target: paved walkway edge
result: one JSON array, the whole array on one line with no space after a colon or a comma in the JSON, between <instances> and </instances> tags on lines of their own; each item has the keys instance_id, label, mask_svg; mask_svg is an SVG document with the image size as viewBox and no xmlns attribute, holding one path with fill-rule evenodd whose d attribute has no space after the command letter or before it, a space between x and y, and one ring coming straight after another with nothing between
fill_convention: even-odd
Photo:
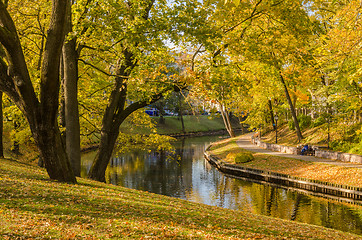
<instances>
[{"instance_id":1,"label":"paved walkway edge","mask_svg":"<svg viewBox=\"0 0 362 240\"><path fill-rule=\"evenodd\" d=\"M321 163L328 164L345 167L358 168L362 169L362 164L355 163L335 160L330 158L324 158L312 156L298 155L297 152L296 147L290 147L281 145L266 143L260 141L256 142L260 144L253 144L253 138L252 140L253 133L249 133L240 137L236 142L239 147L250 151L255 152L272 155L276 156L285 157L298 159L306 161L317 162Z\"/></svg>"},{"instance_id":2,"label":"paved walkway edge","mask_svg":"<svg viewBox=\"0 0 362 240\"><path fill-rule=\"evenodd\" d=\"M256 180L260 182L264 182L271 183L292 188L304 190L315 193L322 196L332 196L338 200L345 201L356 204L362 205L362 188L358 187L353 187L342 185L334 184L326 182L301 178L272 172L249 168L247 168L240 166L226 163L222 161L215 156L211 156L207 148L204 153L204 157L221 172L232 175L232 176L239 177Z\"/></svg>"},{"instance_id":3,"label":"paved walkway edge","mask_svg":"<svg viewBox=\"0 0 362 240\"><path fill-rule=\"evenodd\" d=\"M329 150L317 149L315 151L315 157L334 160L353 163L362 164L362 155L352 154L334 151ZM253 144L265 149L291 154L297 155L297 148L293 147L275 144L267 143L263 142L259 139L252 136L250 136L251 141Z\"/></svg>"}]
</instances>

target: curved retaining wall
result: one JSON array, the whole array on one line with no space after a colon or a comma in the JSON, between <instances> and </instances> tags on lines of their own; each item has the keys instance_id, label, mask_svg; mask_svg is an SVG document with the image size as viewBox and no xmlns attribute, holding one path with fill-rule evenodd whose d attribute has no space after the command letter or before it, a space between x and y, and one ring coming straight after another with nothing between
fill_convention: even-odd
<instances>
[{"instance_id":1,"label":"curved retaining wall","mask_svg":"<svg viewBox=\"0 0 362 240\"><path fill-rule=\"evenodd\" d=\"M317 157L331 159L337 160L345 162L349 162L362 164L362 155L352 154L333 151L327 150L316 149L315 152L315 156ZM268 143L263 142L258 139L252 138L251 141L256 145L262 148L274 151L277 151L290 154L297 154L297 149L296 147L292 147L274 144Z\"/></svg>"},{"instance_id":2,"label":"curved retaining wall","mask_svg":"<svg viewBox=\"0 0 362 240\"><path fill-rule=\"evenodd\" d=\"M315 154L316 157L333 159L338 160L345 162L349 162L362 164L362 156L360 155L355 154L351 154L339 152L324 150L317 150L316 149Z\"/></svg>"},{"instance_id":3,"label":"curved retaining wall","mask_svg":"<svg viewBox=\"0 0 362 240\"><path fill-rule=\"evenodd\" d=\"M346 198L356 200L358 201L354 203L362 204L362 188L358 187L353 187L342 185L334 184L326 182L316 180L312 180L290 176L285 174L281 174L272 172L255 169L247 168L240 166L232 164L225 163L216 157L209 154L206 149L204 154L205 158L213 165L217 167L220 171L234 176L247 178L276 184L299 189L310 191L321 194L333 196L341 198Z\"/></svg>"}]
</instances>

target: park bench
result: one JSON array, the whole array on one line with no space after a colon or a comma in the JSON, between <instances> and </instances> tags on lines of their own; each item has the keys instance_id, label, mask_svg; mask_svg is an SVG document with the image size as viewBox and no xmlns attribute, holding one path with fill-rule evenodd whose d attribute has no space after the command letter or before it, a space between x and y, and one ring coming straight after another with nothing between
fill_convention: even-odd
<instances>
[{"instance_id":1,"label":"park bench","mask_svg":"<svg viewBox=\"0 0 362 240\"><path fill-rule=\"evenodd\" d=\"M300 155L315 156L315 151L317 148L317 147L309 145L308 149L302 154L301 152L304 146L305 145L298 145L297 148L297 154Z\"/></svg>"}]
</instances>

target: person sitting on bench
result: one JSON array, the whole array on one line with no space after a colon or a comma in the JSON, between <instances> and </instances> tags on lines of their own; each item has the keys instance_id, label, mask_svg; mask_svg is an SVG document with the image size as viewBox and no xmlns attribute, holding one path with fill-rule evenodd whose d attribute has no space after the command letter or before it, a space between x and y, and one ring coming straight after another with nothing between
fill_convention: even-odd
<instances>
[{"instance_id":1,"label":"person sitting on bench","mask_svg":"<svg viewBox=\"0 0 362 240\"><path fill-rule=\"evenodd\" d=\"M306 145L302 148L301 153L301 155L305 155L305 154L308 149L308 145Z\"/></svg>"}]
</instances>

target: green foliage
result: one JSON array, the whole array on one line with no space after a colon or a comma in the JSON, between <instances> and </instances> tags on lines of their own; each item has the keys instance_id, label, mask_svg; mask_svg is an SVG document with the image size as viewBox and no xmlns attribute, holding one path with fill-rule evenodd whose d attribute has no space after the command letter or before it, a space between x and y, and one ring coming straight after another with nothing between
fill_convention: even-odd
<instances>
[{"instance_id":1,"label":"green foliage","mask_svg":"<svg viewBox=\"0 0 362 240\"><path fill-rule=\"evenodd\" d=\"M4 102L4 107L3 111L4 119L4 128L7 133L9 133L9 138L12 142L16 142L21 145L26 144L33 141L33 140L29 126L25 118L20 110L14 105L13 105L6 99Z\"/></svg>"},{"instance_id":2,"label":"green foliage","mask_svg":"<svg viewBox=\"0 0 362 240\"><path fill-rule=\"evenodd\" d=\"M317 127L322 125L326 123L327 122L325 117L323 116L319 116L319 117L314 120L313 119L312 125L313 127Z\"/></svg>"},{"instance_id":3,"label":"green foliage","mask_svg":"<svg viewBox=\"0 0 362 240\"><path fill-rule=\"evenodd\" d=\"M311 117L308 115L301 115L299 116L298 117L298 121L301 129L305 129L309 127L311 124Z\"/></svg>"},{"instance_id":4,"label":"green foliage","mask_svg":"<svg viewBox=\"0 0 362 240\"><path fill-rule=\"evenodd\" d=\"M350 146L349 153L362 155L362 140L361 142L354 144L352 144L352 147L350 143L348 144L349 148Z\"/></svg>"},{"instance_id":5,"label":"green foliage","mask_svg":"<svg viewBox=\"0 0 362 240\"><path fill-rule=\"evenodd\" d=\"M290 130L294 131L295 129L295 125L293 119L290 119L288 122L288 126L289 130Z\"/></svg>"},{"instance_id":6,"label":"green foliage","mask_svg":"<svg viewBox=\"0 0 362 240\"><path fill-rule=\"evenodd\" d=\"M307 128L310 126L311 126L311 121L312 123L311 117L306 115L299 115L297 118L299 123L299 127L302 129L306 129ZM288 121L288 124L289 130L295 130L295 125L293 119L292 119Z\"/></svg>"},{"instance_id":7,"label":"green foliage","mask_svg":"<svg viewBox=\"0 0 362 240\"><path fill-rule=\"evenodd\" d=\"M350 142L342 140L334 140L336 141L331 141L330 144L330 148L336 151L345 152L349 152L349 151L354 144L353 144Z\"/></svg>"},{"instance_id":8,"label":"green foliage","mask_svg":"<svg viewBox=\"0 0 362 240\"><path fill-rule=\"evenodd\" d=\"M332 150L356 154L362 154L362 124L360 123L355 123L357 124L353 124L346 127L344 125L340 126L341 125L337 126L332 125L331 130L332 134L333 133L332 137L332 141L330 142L330 146ZM335 131L336 133L333 132Z\"/></svg>"},{"instance_id":9,"label":"green foliage","mask_svg":"<svg viewBox=\"0 0 362 240\"><path fill-rule=\"evenodd\" d=\"M255 159L254 158L254 157L252 153L250 152L239 152L241 153L237 153L235 157L235 160L234 160L236 164L249 162Z\"/></svg>"}]
</instances>

